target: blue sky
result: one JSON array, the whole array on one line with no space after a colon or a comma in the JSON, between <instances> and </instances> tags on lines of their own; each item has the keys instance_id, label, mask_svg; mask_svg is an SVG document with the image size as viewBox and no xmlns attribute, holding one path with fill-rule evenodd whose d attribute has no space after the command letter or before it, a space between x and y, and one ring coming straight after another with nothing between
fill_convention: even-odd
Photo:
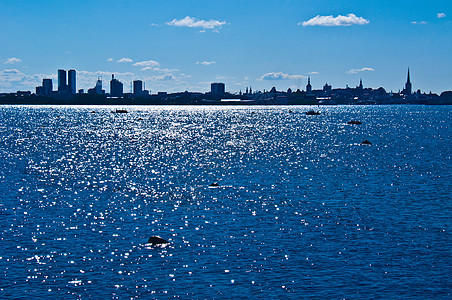
<instances>
[{"instance_id":1,"label":"blue sky","mask_svg":"<svg viewBox=\"0 0 452 300\"><path fill-rule=\"evenodd\" d=\"M2 43L0 50L0 92L31 90L45 78L55 78L58 68L77 70L77 88L92 88L98 76L103 76L104 87L108 93L111 74L124 83L125 91L129 91L131 80L142 79L153 93L160 91L209 91L211 82L225 82L227 91L236 92L252 85L253 90L269 89L274 86L279 90L305 88L307 76L311 76L312 88L319 89L327 82L335 87L356 86L362 77L365 86L376 88L383 86L389 91L398 91L405 84L407 68L410 68L413 88L417 90L439 92L452 89L452 1L388 0L197 0L121 1L61 1L1 0L0 5L0 31Z\"/></svg>"}]
</instances>

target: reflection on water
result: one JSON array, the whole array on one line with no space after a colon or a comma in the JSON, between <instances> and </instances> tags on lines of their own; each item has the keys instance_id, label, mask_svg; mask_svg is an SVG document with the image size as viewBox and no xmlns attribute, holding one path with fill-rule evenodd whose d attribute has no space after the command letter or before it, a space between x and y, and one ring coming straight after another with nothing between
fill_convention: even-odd
<instances>
[{"instance_id":1,"label":"reflection on water","mask_svg":"<svg viewBox=\"0 0 452 300\"><path fill-rule=\"evenodd\" d=\"M0 297L109 298L157 297L206 298L290 297L339 298L447 298L450 292L451 157L451 115L449 107L405 106L321 107L322 115L307 116L308 107L127 107L128 114L111 114L112 107L0 106L0 261ZM154 247L145 242L154 234L170 241L167 247ZM360 120L362 125L346 124L351 120ZM373 143L369 146L359 144L365 139ZM216 181L218 187L208 186Z\"/></svg>"}]
</instances>

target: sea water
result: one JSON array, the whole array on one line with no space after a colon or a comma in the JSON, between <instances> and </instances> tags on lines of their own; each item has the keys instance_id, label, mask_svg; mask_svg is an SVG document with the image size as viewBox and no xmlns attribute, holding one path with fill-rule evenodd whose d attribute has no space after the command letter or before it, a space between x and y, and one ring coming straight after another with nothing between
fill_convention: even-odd
<instances>
[{"instance_id":1,"label":"sea water","mask_svg":"<svg viewBox=\"0 0 452 300\"><path fill-rule=\"evenodd\" d=\"M99 299L153 298L216 299L226 298L359 299L445 299L450 298L452 284L451 225L451 166L452 108L448 106L345 106L299 107L131 106L126 107L40 106L0 106L0 298ZM155 234L170 241L167 247L155 247L145 243ZM314 107L322 115L310 116L304 113ZM348 125L349 120L360 120L363 125ZM117 108L126 109L128 113L110 113ZM368 139L373 145L360 145ZM216 181L219 187L208 187Z\"/></svg>"}]
</instances>

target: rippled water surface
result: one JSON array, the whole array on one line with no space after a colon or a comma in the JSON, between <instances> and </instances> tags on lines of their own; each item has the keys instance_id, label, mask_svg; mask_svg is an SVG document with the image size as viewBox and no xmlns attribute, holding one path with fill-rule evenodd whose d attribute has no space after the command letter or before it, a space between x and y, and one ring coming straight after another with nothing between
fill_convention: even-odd
<instances>
[{"instance_id":1,"label":"rippled water surface","mask_svg":"<svg viewBox=\"0 0 452 300\"><path fill-rule=\"evenodd\" d=\"M0 298L173 298L314 298L318 299L423 298L448 299L451 293L452 277L451 233L451 106L350 106L320 107L321 116L308 116L303 113L311 107L126 107L128 114L112 114L112 107L38 106L0 106ZM170 246L157 248L146 245L148 237L158 235L171 241ZM349 120L360 120L363 125L347 125ZM366 139L373 143L369 146L359 144ZM208 187L215 181L220 187Z\"/></svg>"}]
</instances>

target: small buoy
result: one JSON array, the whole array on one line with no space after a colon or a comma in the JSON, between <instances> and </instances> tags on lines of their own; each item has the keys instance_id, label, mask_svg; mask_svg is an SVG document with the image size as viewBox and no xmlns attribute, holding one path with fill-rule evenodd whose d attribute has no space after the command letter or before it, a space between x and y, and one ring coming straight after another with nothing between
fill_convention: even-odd
<instances>
[{"instance_id":1,"label":"small buoy","mask_svg":"<svg viewBox=\"0 0 452 300\"><path fill-rule=\"evenodd\" d=\"M358 125L361 125L362 123L362 122L354 120L350 121L346 124Z\"/></svg>"},{"instance_id":2,"label":"small buoy","mask_svg":"<svg viewBox=\"0 0 452 300\"><path fill-rule=\"evenodd\" d=\"M212 183L208 186L213 187L217 187L220 185L216 182Z\"/></svg>"},{"instance_id":3,"label":"small buoy","mask_svg":"<svg viewBox=\"0 0 452 300\"><path fill-rule=\"evenodd\" d=\"M363 140L365 141L361 142L361 145L371 145L373 144L369 141L367 140Z\"/></svg>"},{"instance_id":4,"label":"small buoy","mask_svg":"<svg viewBox=\"0 0 452 300\"><path fill-rule=\"evenodd\" d=\"M152 236L148 239L148 243L153 245L157 245L168 244L170 243L166 240L158 236Z\"/></svg>"}]
</instances>

